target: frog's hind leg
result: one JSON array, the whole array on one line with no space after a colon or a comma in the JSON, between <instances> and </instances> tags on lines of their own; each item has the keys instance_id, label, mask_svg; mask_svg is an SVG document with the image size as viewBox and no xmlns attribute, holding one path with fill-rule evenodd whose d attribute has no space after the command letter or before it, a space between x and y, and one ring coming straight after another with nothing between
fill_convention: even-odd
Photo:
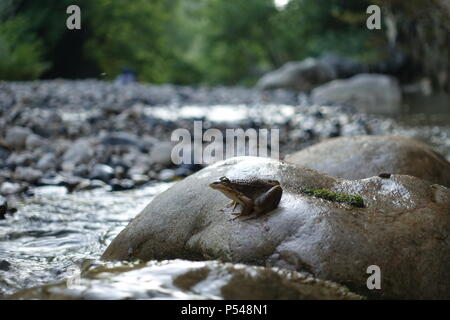
<instances>
[{"instance_id":1,"label":"frog's hind leg","mask_svg":"<svg viewBox=\"0 0 450 320\"><path fill-rule=\"evenodd\" d=\"M259 217L259 214L258 213L254 213L254 214L244 219L241 220L244 221L255 219Z\"/></svg>"}]
</instances>

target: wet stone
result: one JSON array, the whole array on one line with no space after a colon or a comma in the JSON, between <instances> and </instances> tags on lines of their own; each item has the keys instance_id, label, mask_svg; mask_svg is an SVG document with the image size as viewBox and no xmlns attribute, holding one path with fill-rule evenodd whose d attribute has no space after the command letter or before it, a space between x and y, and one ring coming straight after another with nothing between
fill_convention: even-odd
<instances>
[{"instance_id":1,"label":"wet stone","mask_svg":"<svg viewBox=\"0 0 450 320\"><path fill-rule=\"evenodd\" d=\"M30 183L34 183L38 181L42 176L43 174L40 170L34 169L30 167L17 167L14 173L14 175L15 179L28 182Z\"/></svg>"},{"instance_id":2,"label":"wet stone","mask_svg":"<svg viewBox=\"0 0 450 320\"><path fill-rule=\"evenodd\" d=\"M7 195L17 194L18 193L24 190L24 189L20 184L11 182L5 182L1 184L0 189L0 194Z\"/></svg>"},{"instance_id":3,"label":"wet stone","mask_svg":"<svg viewBox=\"0 0 450 320\"><path fill-rule=\"evenodd\" d=\"M153 261L145 264L121 263L111 263L94 267L83 273L81 278L76 285L68 288L66 282L41 286L20 291L7 298L14 299L135 299L247 299L265 299L325 300L329 299L340 300L359 300L364 298L352 292L345 287L329 281L320 280L305 274L293 271L226 263L216 261L200 262L193 262L181 260L173 260L157 262Z\"/></svg>"},{"instance_id":4,"label":"wet stone","mask_svg":"<svg viewBox=\"0 0 450 320\"><path fill-rule=\"evenodd\" d=\"M128 179L112 179L110 182L111 188L112 186L112 191L120 191L132 189L134 186L134 184L132 180Z\"/></svg>"},{"instance_id":5,"label":"wet stone","mask_svg":"<svg viewBox=\"0 0 450 320\"><path fill-rule=\"evenodd\" d=\"M411 176L394 174L388 180L377 176L358 180L339 179L316 171L284 162L266 158L240 157L226 160L207 167L175 184L171 188L155 197L151 203L113 240L102 256L105 260L142 260L183 258L195 260L212 259L286 268L310 273L320 278L345 284L354 291L365 295L370 293L366 285L366 268L376 263L383 271L384 286L375 293L380 298L450 298L450 278L446 275L450 267L450 248L445 240L450 236L450 190L444 187L434 188L427 182ZM277 208L268 213L252 219L245 217L234 219L230 208L225 207L231 200L208 185L224 176L232 179L274 179L279 181L283 190L282 198Z\"/></svg>"},{"instance_id":6,"label":"wet stone","mask_svg":"<svg viewBox=\"0 0 450 320\"><path fill-rule=\"evenodd\" d=\"M19 150L25 148L27 137L32 134L31 130L27 128L16 126L8 129L6 134L5 141L6 144L9 148Z\"/></svg>"},{"instance_id":7,"label":"wet stone","mask_svg":"<svg viewBox=\"0 0 450 320\"><path fill-rule=\"evenodd\" d=\"M7 199L0 195L0 219L4 219L5 218L5 214L6 214L8 210Z\"/></svg>"},{"instance_id":8,"label":"wet stone","mask_svg":"<svg viewBox=\"0 0 450 320\"><path fill-rule=\"evenodd\" d=\"M90 175L90 179L98 179L107 182L114 176L114 169L111 167L107 165L103 164L96 164L92 169Z\"/></svg>"},{"instance_id":9,"label":"wet stone","mask_svg":"<svg viewBox=\"0 0 450 320\"><path fill-rule=\"evenodd\" d=\"M0 270L5 271L9 271L10 269L11 264L7 261L5 260L0 260Z\"/></svg>"}]
</instances>

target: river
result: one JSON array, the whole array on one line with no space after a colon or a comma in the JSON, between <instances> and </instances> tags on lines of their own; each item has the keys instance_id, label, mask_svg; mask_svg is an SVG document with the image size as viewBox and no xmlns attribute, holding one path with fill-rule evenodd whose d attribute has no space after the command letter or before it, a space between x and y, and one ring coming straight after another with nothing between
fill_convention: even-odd
<instances>
[{"instance_id":1,"label":"river","mask_svg":"<svg viewBox=\"0 0 450 320\"><path fill-rule=\"evenodd\" d=\"M0 296L11 294L21 289L60 281L66 279L71 266L81 266L85 260L97 260L108 244L127 224L135 216L151 201L154 196L170 187L174 182L150 183L134 190L113 192L101 189L68 194L64 187L47 186L36 188L34 196L23 201L15 214L0 221L0 261L2 265L0 272ZM379 134L397 134L417 138L427 142L450 160L450 106L447 99L429 99L425 101L411 101L405 107L406 112L392 117L372 116L366 121L379 121ZM181 109L172 110L164 106L148 108L147 112L162 119L183 118L205 118L212 123L219 122L225 117L231 123L250 117L260 117L265 115L245 106L233 106L221 105L212 107L186 106ZM289 118L303 111L287 105L278 108L280 117ZM82 115L66 114L67 119L74 117L73 121L79 120ZM102 290L108 290L106 285Z\"/></svg>"}]
</instances>

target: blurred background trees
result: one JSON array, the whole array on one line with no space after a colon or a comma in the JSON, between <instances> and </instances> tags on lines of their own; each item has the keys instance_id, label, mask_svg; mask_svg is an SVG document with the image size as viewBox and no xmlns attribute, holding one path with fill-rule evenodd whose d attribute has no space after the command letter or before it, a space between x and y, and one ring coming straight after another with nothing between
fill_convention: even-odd
<instances>
[{"instance_id":1,"label":"blurred background trees","mask_svg":"<svg viewBox=\"0 0 450 320\"><path fill-rule=\"evenodd\" d=\"M232 85L239 84L252 85L264 72L278 67L288 61L299 60L329 51L343 54L367 63L386 59L393 47L407 54L416 72L411 77L430 76L438 87L448 87L448 72L449 26L450 9L445 0L413 1L317 0L291 0L281 8L275 0L132 0L0 0L0 80L28 80L40 78L74 78L97 77L104 73L106 79L114 79L123 67L128 67L137 71L140 81L158 83L195 84L199 83ZM374 2L382 7L383 30L367 30L366 25L366 8ZM68 31L64 23L67 18L66 9L69 4L79 4L82 14L82 30Z\"/></svg>"}]
</instances>

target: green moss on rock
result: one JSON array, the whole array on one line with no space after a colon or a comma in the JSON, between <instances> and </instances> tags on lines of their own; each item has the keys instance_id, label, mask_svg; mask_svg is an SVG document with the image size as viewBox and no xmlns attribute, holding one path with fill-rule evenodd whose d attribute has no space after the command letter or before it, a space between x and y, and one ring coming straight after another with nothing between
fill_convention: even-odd
<instances>
[{"instance_id":1,"label":"green moss on rock","mask_svg":"<svg viewBox=\"0 0 450 320\"><path fill-rule=\"evenodd\" d=\"M356 194L355 195L349 194L338 193L325 189L304 189L302 193L320 198L331 201L342 203L346 203L354 207L365 208L363 199L360 195Z\"/></svg>"}]
</instances>

